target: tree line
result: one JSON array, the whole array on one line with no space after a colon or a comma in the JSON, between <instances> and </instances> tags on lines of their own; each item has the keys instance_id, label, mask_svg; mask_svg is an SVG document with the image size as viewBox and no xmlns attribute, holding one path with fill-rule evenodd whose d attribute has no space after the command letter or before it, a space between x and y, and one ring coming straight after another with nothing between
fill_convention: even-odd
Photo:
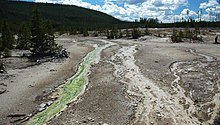
<instances>
[{"instance_id":1,"label":"tree line","mask_svg":"<svg viewBox=\"0 0 220 125\"><path fill-rule=\"evenodd\" d=\"M62 46L58 46L55 42L54 37L54 33L53 28L50 22L42 19L40 14L37 9L35 9L32 16L30 24L22 24L22 25L19 30L16 39L15 36L12 32L7 22L5 20L2 27L2 33L0 39L0 52L3 57L7 57L11 55L11 49L15 49L14 48L22 50L30 50L33 54L34 55L50 55L58 53L62 48Z\"/></svg>"}]
</instances>

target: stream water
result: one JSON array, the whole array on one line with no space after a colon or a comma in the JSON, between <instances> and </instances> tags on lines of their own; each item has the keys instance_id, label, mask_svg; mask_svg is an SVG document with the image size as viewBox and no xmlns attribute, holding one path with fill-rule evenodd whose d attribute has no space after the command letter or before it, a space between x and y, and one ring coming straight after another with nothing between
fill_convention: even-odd
<instances>
[{"instance_id":1,"label":"stream water","mask_svg":"<svg viewBox=\"0 0 220 125\"><path fill-rule=\"evenodd\" d=\"M86 86L88 83L88 79L87 77L89 73L91 65L95 63L98 63L100 58L100 54L102 50L113 45L114 44L103 40L101 41L106 44L100 47L96 45L94 50L87 55L83 60L83 62L79 65L77 73L72 77L68 80L68 82L64 84L61 88L59 92L59 97L53 104L48 107L43 111L38 113L33 117L31 118L27 124L30 125L41 125L46 124L47 120L48 121L59 114L68 106L66 105L74 101L79 96L84 93Z\"/></svg>"}]
</instances>

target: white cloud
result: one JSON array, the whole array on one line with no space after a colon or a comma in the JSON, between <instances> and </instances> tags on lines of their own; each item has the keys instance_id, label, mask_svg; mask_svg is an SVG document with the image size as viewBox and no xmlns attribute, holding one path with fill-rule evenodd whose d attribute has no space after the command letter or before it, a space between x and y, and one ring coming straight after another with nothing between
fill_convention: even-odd
<instances>
[{"instance_id":1,"label":"white cloud","mask_svg":"<svg viewBox=\"0 0 220 125\"><path fill-rule=\"evenodd\" d=\"M202 20L209 21L216 21L214 20L220 21L220 6L218 2L216 1L218 0L210 0L207 2L201 3L200 5L200 9L204 9L206 13L202 15ZM216 16L217 15L219 16Z\"/></svg>"},{"instance_id":2,"label":"white cloud","mask_svg":"<svg viewBox=\"0 0 220 125\"><path fill-rule=\"evenodd\" d=\"M181 13L178 15L171 16L173 17L171 19L174 23L174 21L177 22L188 21L186 20L192 19L198 21L198 15L195 11L188 9L183 9Z\"/></svg>"},{"instance_id":3,"label":"white cloud","mask_svg":"<svg viewBox=\"0 0 220 125\"><path fill-rule=\"evenodd\" d=\"M217 6L219 5L217 1L218 0L210 0L207 2L201 3L200 6L201 9L204 9Z\"/></svg>"},{"instance_id":4,"label":"white cloud","mask_svg":"<svg viewBox=\"0 0 220 125\"><path fill-rule=\"evenodd\" d=\"M184 9L181 13L181 15L192 16L196 16L198 14L192 10L188 9Z\"/></svg>"}]
</instances>

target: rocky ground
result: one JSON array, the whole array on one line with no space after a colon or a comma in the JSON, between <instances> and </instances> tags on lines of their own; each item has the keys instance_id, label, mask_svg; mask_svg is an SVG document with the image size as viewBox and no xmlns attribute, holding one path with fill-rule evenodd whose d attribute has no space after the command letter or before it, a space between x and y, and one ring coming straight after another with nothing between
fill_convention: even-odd
<instances>
[{"instance_id":1,"label":"rocky ground","mask_svg":"<svg viewBox=\"0 0 220 125\"><path fill-rule=\"evenodd\" d=\"M27 59L28 58L13 57L3 60L6 65L7 74L0 74L0 90L5 90L0 95L0 124L12 122L10 123L16 124L15 122L19 119L23 118L11 117L5 117L11 115L21 114L25 116L28 116L34 113L41 108L40 104L44 102L51 101L46 98L48 94L52 92L54 88L64 83L64 81L73 75L77 70L78 65L82 60L89 52L94 48L89 45L77 45L72 37L62 37L62 36L56 40L58 43L63 45L70 52L70 56L68 59L64 59L54 60L50 62L46 62L39 65L35 65L35 63Z\"/></svg>"},{"instance_id":2,"label":"rocky ground","mask_svg":"<svg viewBox=\"0 0 220 125\"><path fill-rule=\"evenodd\" d=\"M115 45L109 47L102 51L100 60L97 64L93 64L88 75L89 81L85 91L77 100L72 103L58 116L49 121L48 124L53 125L70 125L74 124L105 125L123 125L127 124L144 125L181 125L185 124L190 125L208 125L213 123L218 124L217 120L220 109L220 95L219 91L220 85L220 46L211 42L214 37L206 37L207 41L203 43L181 43L175 44L171 43L169 37L161 38L153 36L147 36L136 40L119 39L110 41ZM95 44L101 46L104 44L100 38L72 38L68 36L63 36L58 38L58 42L66 41L62 45L71 46L69 50L72 54L71 58L59 63L48 62L40 65L23 69L10 69L7 75L1 75L2 80L1 88L8 91L0 95L1 100L0 105L1 115L5 116L11 113L28 114L43 102L47 103L41 98L45 97L42 93L46 88L50 89L57 85L67 78L74 74L76 67L87 53L92 50L91 46ZM50 71L52 67L54 68L53 72ZM37 96L40 101L36 101ZM31 110L27 109L28 105ZM57 84L53 83L55 80Z\"/></svg>"}]
</instances>

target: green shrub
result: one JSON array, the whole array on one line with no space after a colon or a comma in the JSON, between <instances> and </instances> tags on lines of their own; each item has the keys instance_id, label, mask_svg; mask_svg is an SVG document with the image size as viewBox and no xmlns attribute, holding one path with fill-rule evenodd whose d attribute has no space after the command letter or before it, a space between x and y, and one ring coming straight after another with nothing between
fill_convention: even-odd
<instances>
[{"instance_id":1,"label":"green shrub","mask_svg":"<svg viewBox=\"0 0 220 125\"><path fill-rule=\"evenodd\" d=\"M148 29L149 28L145 28L145 35L150 35L150 33Z\"/></svg>"},{"instance_id":2,"label":"green shrub","mask_svg":"<svg viewBox=\"0 0 220 125\"><path fill-rule=\"evenodd\" d=\"M83 30L83 35L84 37L89 36L88 30L86 29Z\"/></svg>"},{"instance_id":3,"label":"green shrub","mask_svg":"<svg viewBox=\"0 0 220 125\"><path fill-rule=\"evenodd\" d=\"M132 33L132 37L133 39L137 39L141 36L141 32L137 29L133 29Z\"/></svg>"},{"instance_id":4,"label":"green shrub","mask_svg":"<svg viewBox=\"0 0 220 125\"><path fill-rule=\"evenodd\" d=\"M7 48L6 47L3 51L3 56L6 57L10 57L11 55L11 50Z\"/></svg>"},{"instance_id":5,"label":"green shrub","mask_svg":"<svg viewBox=\"0 0 220 125\"><path fill-rule=\"evenodd\" d=\"M167 34L165 33L164 32L163 37L167 37Z\"/></svg>"},{"instance_id":6,"label":"green shrub","mask_svg":"<svg viewBox=\"0 0 220 125\"><path fill-rule=\"evenodd\" d=\"M118 30L114 28L109 32L107 29L107 38L110 39L114 39L119 38L118 31Z\"/></svg>"},{"instance_id":7,"label":"green shrub","mask_svg":"<svg viewBox=\"0 0 220 125\"><path fill-rule=\"evenodd\" d=\"M183 31L178 31L174 29L173 30L173 34L171 38L171 39L173 43L183 42L182 39L183 38L189 39L192 40L196 40L203 41L201 36L200 35L199 37L200 31L199 29L191 30L188 28L186 28L183 33Z\"/></svg>"},{"instance_id":8,"label":"green shrub","mask_svg":"<svg viewBox=\"0 0 220 125\"><path fill-rule=\"evenodd\" d=\"M122 38L123 36L123 34L121 30L119 30L119 34L118 38Z\"/></svg>"},{"instance_id":9,"label":"green shrub","mask_svg":"<svg viewBox=\"0 0 220 125\"><path fill-rule=\"evenodd\" d=\"M175 43L184 42L182 40L182 36L179 35L181 35L180 32L178 34L177 30L173 29L173 35L171 37L172 42Z\"/></svg>"},{"instance_id":10,"label":"green shrub","mask_svg":"<svg viewBox=\"0 0 220 125\"><path fill-rule=\"evenodd\" d=\"M126 37L130 37L130 34L128 29L126 29Z\"/></svg>"}]
</instances>

